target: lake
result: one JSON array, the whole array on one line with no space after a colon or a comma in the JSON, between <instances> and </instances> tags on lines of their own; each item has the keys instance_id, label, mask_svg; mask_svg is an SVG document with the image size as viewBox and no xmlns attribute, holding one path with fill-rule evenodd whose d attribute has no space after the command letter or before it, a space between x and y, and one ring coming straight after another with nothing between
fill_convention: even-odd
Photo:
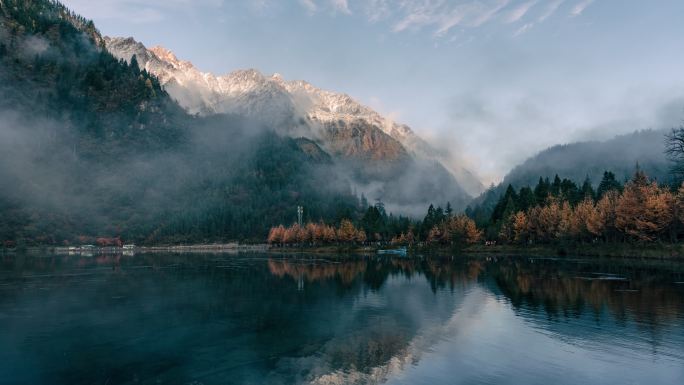
<instances>
[{"instance_id":1,"label":"lake","mask_svg":"<svg viewBox=\"0 0 684 385\"><path fill-rule=\"evenodd\" d=\"M285 255L265 254L222 254L106 256L0 256L0 384L500 384L684 384L684 263L671 261L602 260L573 258L487 257L447 257L417 258Z\"/></svg>"}]
</instances>

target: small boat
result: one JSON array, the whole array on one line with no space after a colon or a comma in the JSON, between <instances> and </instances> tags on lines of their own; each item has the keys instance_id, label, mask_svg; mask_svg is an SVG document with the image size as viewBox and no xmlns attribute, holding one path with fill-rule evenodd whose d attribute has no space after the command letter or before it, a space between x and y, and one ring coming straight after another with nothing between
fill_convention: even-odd
<instances>
[{"instance_id":1,"label":"small boat","mask_svg":"<svg viewBox=\"0 0 684 385\"><path fill-rule=\"evenodd\" d=\"M406 247L402 247L404 248L392 249L381 249L377 251L378 254L391 255L396 255L405 256L407 255L407 251Z\"/></svg>"}]
</instances>

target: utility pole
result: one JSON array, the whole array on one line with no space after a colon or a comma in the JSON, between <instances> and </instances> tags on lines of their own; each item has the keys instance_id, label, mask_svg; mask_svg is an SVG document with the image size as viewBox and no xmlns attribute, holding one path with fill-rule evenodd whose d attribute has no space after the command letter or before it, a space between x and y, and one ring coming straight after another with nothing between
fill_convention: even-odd
<instances>
[{"instance_id":1,"label":"utility pole","mask_svg":"<svg viewBox=\"0 0 684 385\"><path fill-rule=\"evenodd\" d=\"M302 226L303 208L303 206L297 206L298 223L300 227Z\"/></svg>"}]
</instances>

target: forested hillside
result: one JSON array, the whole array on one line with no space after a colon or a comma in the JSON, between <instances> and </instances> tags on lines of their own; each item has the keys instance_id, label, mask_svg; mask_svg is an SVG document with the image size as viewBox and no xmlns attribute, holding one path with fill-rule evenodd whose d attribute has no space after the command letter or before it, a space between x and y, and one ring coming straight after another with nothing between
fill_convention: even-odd
<instances>
[{"instance_id":1,"label":"forested hillside","mask_svg":"<svg viewBox=\"0 0 684 385\"><path fill-rule=\"evenodd\" d=\"M606 172L596 192L586 180L580 188L571 180L557 178L551 183L546 179L541 179L535 187L522 187L519 191L509 185L505 193L498 201L489 218L476 209L470 214L477 217L488 239L503 243L524 245L537 244L571 244L677 242L681 239L684 222L684 186L677 189L653 181L641 170L637 169L633 177L622 186L611 172Z\"/></svg>"},{"instance_id":2,"label":"forested hillside","mask_svg":"<svg viewBox=\"0 0 684 385\"><path fill-rule=\"evenodd\" d=\"M581 181L588 177L594 184L599 182L605 169L613 172L618 180L623 183L632 177L636 165L653 178L662 183L670 182L669 166L665 154L665 136L668 130L644 130L629 134L621 135L606 141L597 141L579 142L551 147L530 158L507 174L502 184L506 187L509 183L519 187L536 183L539 177L552 178L557 174L576 181Z\"/></svg>"},{"instance_id":3,"label":"forested hillside","mask_svg":"<svg viewBox=\"0 0 684 385\"><path fill-rule=\"evenodd\" d=\"M0 180L0 240L4 245L90 243L96 237L107 237L142 243L220 241L250 238L261 239L272 224L294 221L296 205L305 205L307 218L331 220L356 215L357 202L346 182L330 171L332 165L327 154L314 143L303 139L281 138L270 129L238 117L221 115L208 118L198 118L187 114L166 94L155 77L140 69L134 59L130 64L116 59L104 49L101 36L92 23L72 13L58 2L46 0L17 1L3 0L0 4Z\"/></svg>"},{"instance_id":4,"label":"forested hillside","mask_svg":"<svg viewBox=\"0 0 684 385\"><path fill-rule=\"evenodd\" d=\"M663 184L677 184L670 172L670 163L665 154L666 130L644 130L620 136L604 141L580 142L550 147L515 167L506 175L501 183L489 189L470 204L470 212L480 224L489 219L498 201L506 192L509 185L516 190L526 187L533 187L539 184L540 178L551 184L557 176L582 186L586 182L596 190L604 177L604 172L609 171L618 183L623 184L632 177L637 166L651 178Z\"/></svg>"}]
</instances>

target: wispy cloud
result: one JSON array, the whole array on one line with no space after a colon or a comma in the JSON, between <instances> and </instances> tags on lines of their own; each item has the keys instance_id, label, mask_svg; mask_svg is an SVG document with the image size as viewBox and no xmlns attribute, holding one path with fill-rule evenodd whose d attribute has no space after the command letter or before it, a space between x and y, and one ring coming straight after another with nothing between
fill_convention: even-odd
<instances>
[{"instance_id":1,"label":"wispy cloud","mask_svg":"<svg viewBox=\"0 0 684 385\"><path fill-rule=\"evenodd\" d=\"M318 7L314 0L299 0L299 2L306 10L309 14L312 14L316 12Z\"/></svg>"},{"instance_id":2,"label":"wispy cloud","mask_svg":"<svg viewBox=\"0 0 684 385\"><path fill-rule=\"evenodd\" d=\"M496 15L504 8L510 3L510 0L500 0L492 6L487 9L479 14L469 25L473 27L477 27L487 22Z\"/></svg>"},{"instance_id":3,"label":"wispy cloud","mask_svg":"<svg viewBox=\"0 0 684 385\"><path fill-rule=\"evenodd\" d=\"M310 16L337 14L350 17L357 16L365 18L370 23L386 23L389 29L394 32L426 30L437 38L449 35L452 30L459 28L476 28L495 23L510 24L514 23L531 24L542 22L557 12L564 3L572 1L572 6L569 11L572 18L580 15L596 0L295 0L294 10L300 9ZM219 0L97 0L62 0L70 7L90 18L101 19L113 19L136 23L158 23L168 18L171 13L188 12L209 8L217 8L229 5L233 5L233 1ZM282 0L234 0L256 14L267 14L286 8Z\"/></svg>"},{"instance_id":4,"label":"wispy cloud","mask_svg":"<svg viewBox=\"0 0 684 385\"><path fill-rule=\"evenodd\" d=\"M517 29L516 36L529 29L534 25L544 21L556 13L567 0L344 0L328 0L336 3L341 2L345 5L336 7L339 11L347 10L352 2L361 9L369 22L386 21L393 32L414 31L423 29L432 30L434 36L439 37L446 35L454 28L477 28L489 23L501 23L506 24L523 23L523 27ZM577 2L571 9L571 16L579 16L594 0L573 0Z\"/></svg>"},{"instance_id":5,"label":"wispy cloud","mask_svg":"<svg viewBox=\"0 0 684 385\"><path fill-rule=\"evenodd\" d=\"M418 28L432 27L436 28L435 35L440 36L445 34L453 28L458 26L471 27L478 27L492 20L509 4L511 0L480 1L470 0L451 1L441 0L399 0L396 13L398 19L393 28L396 33L411 28L420 29Z\"/></svg>"},{"instance_id":6,"label":"wispy cloud","mask_svg":"<svg viewBox=\"0 0 684 385\"><path fill-rule=\"evenodd\" d=\"M526 24L525 24L517 30L516 31L513 36L516 37L521 35L530 30L530 29L534 27L534 23L528 23Z\"/></svg>"},{"instance_id":7,"label":"wispy cloud","mask_svg":"<svg viewBox=\"0 0 684 385\"><path fill-rule=\"evenodd\" d=\"M376 22L382 20L386 18L391 14L391 9L394 7L389 5L389 0L367 0L364 4L363 9L366 16L370 22Z\"/></svg>"},{"instance_id":8,"label":"wispy cloud","mask_svg":"<svg viewBox=\"0 0 684 385\"><path fill-rule=\"evenodd\" d=\"M449 14L443 16L438 22L438 28L435 35L442 35L449 31L452 28L462 23L467 16L469 9L466 7L460 7L455 9Z\"/></svg>"},{"instance_id":9,"label":"wispy cloud","mask_svg":"<svg viewBox=\"0 0 684 385\"><path fill-rule=\"evenodd\" d=\"M538 21L541 22L545 21L545 20L553 15L565 1L566 0L553 0L548 4L543 13L539 16Z\"/></svg>"},{"instance_id":10,"label":"wispy cloud","mask_svg":"<svg viewBox=\"0 0 684 385\"><path fill-rule=\"evenodd\" d=\"M518 21L525 16L528 12L537 2L537 0L531 0L518 5L510 12L506 18L506 22L511 23Z\"/></svg>"},{"instance_id":11,"label":"wispy cloud","mask_svg":"<svg viewBox=\"0 0 684 385\"><path fill-rule=\"evenodd\" d=\"M166 19L168 12L173 11L185 11L200 8L217 8L223 6L224 0L128 0L124 1L118 0L100 0L96 1L88 0L61 0L65 5L88 18L95 19L106 19L123 20L134 23L141 24L146 24L160 22Z\"/></svg>"},{"instance_id":12,"label":"wispy cloud","mask_svg":"<svg viewBox=\"0 0 684 385\"><path fill-rule=\"evenodd\" d=\"M593 0L582 0L574 6L571 11L571 16L575 17L581 15L587 7L588 7L595 1Z\"/></svg>"},{"instance_id":13,"label":"wispy cloud","mask_svg":"<svg viewBox=\"0 0 684 385\"><path fill-rule=\"evenodd\" d=\"M334 9L339 12L346 14L351 14L351 12L349 8L348 0L331 0Z\"/></svg>"}]
</instances>

